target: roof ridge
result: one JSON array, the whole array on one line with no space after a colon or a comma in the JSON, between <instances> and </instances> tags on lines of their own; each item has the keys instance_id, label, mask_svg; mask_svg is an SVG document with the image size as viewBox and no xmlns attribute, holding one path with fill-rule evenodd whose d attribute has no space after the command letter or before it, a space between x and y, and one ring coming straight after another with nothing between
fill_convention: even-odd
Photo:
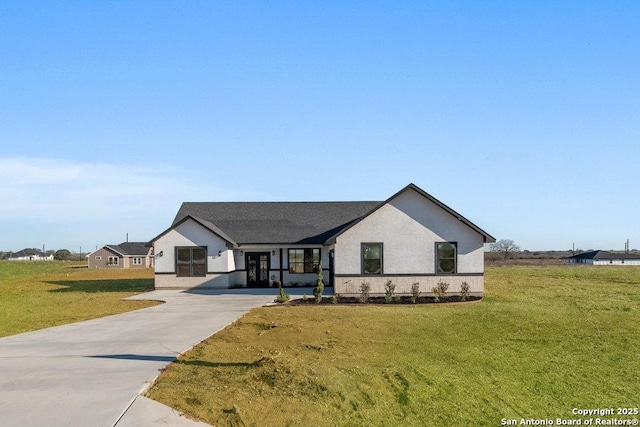
<instances>
[{"instance_id":1,"label":"roof ridge","mask_svg":"<svg viewBox=\"0 0 640 427\"><path fill-rule=\"evenodd\" d=\"M348 201L334 200L332 201L209 201L183 202L183 204L315 204L338 203L380 203L385 201L383 200L352 200Z\"/></svg>"}]
</instances>

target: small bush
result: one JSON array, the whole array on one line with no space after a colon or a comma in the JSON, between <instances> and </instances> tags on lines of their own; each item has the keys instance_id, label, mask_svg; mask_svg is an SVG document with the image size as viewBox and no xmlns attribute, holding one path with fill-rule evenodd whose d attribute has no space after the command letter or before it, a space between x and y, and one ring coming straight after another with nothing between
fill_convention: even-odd
<instances>
[{"instance_id":1,"label":"small bush","mask_svg":"<svg viewBox=\"0 0 640 427\"><path fill-rule=\"evenodd\" d=\"M411 289L411 302L415 304L417 300L421 293L420 290L420 286L419 282L416 282L412 284Z\"/></svg>"},{"instance_id":2,"label":"small bush","mask_svg":"<svg viewBox=\"0 0 640 427\"><path fill-rule=\"evenodd\" d=\"M316 303L320 303L322 299L322 296L324 288L323 278L322 271L321 267L318 268L318 273L317 277L316 286L313 291L313 293L315 297L315 301Z\"/></svg>"},{"instance_id":3,"label":"small bush","mask_svg":"<svg viewBox=\"0 0 640 427\"><path fill-rule=\"evenodd\" d=\"M360 286L360 291L359 302L364 303L368 302L369 296L370 291L371 287L370 283L366 282L362 282Z\"/></svg>"},{"instance_id":4,"label":"small bush","mask_svg":"<svg viewBox=\"0 0 640 427\"><path fill-rule=\"evenodd\" d=\"M436 286L437 287L433 287L432 290L431 290L434 296L434 300L435 302L439 302L440 300L440 289Z\"/></svg>"},{"instance_id":5,"label":"small bush","mask_svg":"<svg viewBox=\"0 0 640 427\"><path fill-rule=\"evenodd\" d=\"M439 281L437 285L437 286L440 291L441 296L444 296L446 292L450 285L446 282L442 281Z\"/></svg>"},{"instance_id":6,"label":"small bush","mask_svg":"<svg viewBox=\"0 0 640 427\"><path fill-rule=\"evenodd\" d=\"M339 299L339 293L338 295L337 293L332 296L331 301L333 304L337 304L337 303Z\"/></svg>"},{"instance_id":7,"label":"small bush","mask_svg":"<svg viewBox=\"0 0 640 427\"><path fill-rule=\"evenodd\" d=\"M439 302L441 297L444 297L448 288L449 288L449 284L448 283L440 280L436 286L432 288L432 293L434 294L434 298L435 302Z\"/></svg>"},{"instance_id":8,"label":"small bush","mask_svg":"<svg viewBox=\"0 0 640 427\"><path fill-rule=\"evenodd\" d=\"M466 301L467 297L469 296L470 290L470 286L465 280L461 285L460 296L462 301Z\"/></svg>"},{"instance_id":9,"label":"small bush","mask_svg":"<svg viewBox=\"0 0 640 427\"><path fill-rule=\"evenodd\" d=\"M284 292L284 288L283 290L282 285L279 281L275 282L274 283L274 284L278 283L277 284L279 288L279 296L274 299L274 302L281 303L282 303L286 302L290 300L290 295Z\"/></svg>"},{"instance_id":10,"label":"small bush","mask_svg":"<svg viewBox=\"0 0 640 427\"><path fill-rule=\"evenodd\" d=\"M394 297L395 289L396 285L390 280L386 282L385 287L385 303L389 304L390 303L394 301Z\"/></svg>"}]
</instances>

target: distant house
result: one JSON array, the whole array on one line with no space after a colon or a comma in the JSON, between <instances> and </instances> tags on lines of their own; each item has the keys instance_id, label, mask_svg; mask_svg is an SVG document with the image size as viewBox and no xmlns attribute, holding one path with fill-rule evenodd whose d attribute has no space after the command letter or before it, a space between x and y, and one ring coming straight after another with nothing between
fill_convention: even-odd
<instances>
[{"instance_id":1,"label":"distant house","mask_svg":"<svg viewBox=\"0 0 640 427\"><path fill-rule=\"evenodd\" d=\"M314 284L319 270L323 271L324 283L334 286L334 291L342 295L358 294L361 282L371 283L371 294L384 294L384 284L391 280L396 286L396 293L410 294L412 283L419 282L423 292L428 292L441 280L450 284L449 292L458 292L465 281L470 287L471 295L482 296L484 288L484 243L496 241L493 237L447 206L411 183L385 201L319 202L184 202L170 227L152 240L156 256L155 288L225 288L229 286L243 286L254 287L269 286L276 281L288 286Z\"/></svg>"},{"instance_id":2,"label":"distant house","mask_svg":"<svg viewBox=\"0 0 640 427\"><path fill-rule=\"evenodd\" d=\"M7 258L8 260L21 261L50 261L54 260L54 254L47 254L38 249L27 248L20 251L10 254Z\"/></svg>"},{"instance_id":3,"label":"distant house","mask_svg":"<svg viewBox=\"0 0 640 427\"><path fill-rule=\"evenodd\" d=\"M145 242L125 242L117 245L106 245L92 252L87 255L89 268L151 268L154 264L154 259L152 253L152 248Z\"/></svg>"},{"instance_id":4,"label":"distant house","mask_svg":"<svg viewBox=\"0 0 640 427\"><path fill-rule=\"evenodd\" d=\"M575 264L600 265L633 265L640 266L640 255L638 254L613 252L607 251L597 250L579 254L568 258L568 264Z\"/></svg>"}]
</instances>

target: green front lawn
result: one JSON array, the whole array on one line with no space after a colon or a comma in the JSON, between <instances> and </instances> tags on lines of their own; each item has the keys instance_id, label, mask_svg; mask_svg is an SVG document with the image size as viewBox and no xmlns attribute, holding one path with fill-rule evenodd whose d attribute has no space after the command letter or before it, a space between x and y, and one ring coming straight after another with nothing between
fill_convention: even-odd
<instances>
[{"instance_id":1,"label":"green front lawn","mask_svg":"<svg viewBox=\"0 0 640 427\"><path fill-rule=\"evenodd\" d=\"M640 391L640 267L572 267L489 267L486 276L486 296L482 302L456 305L386 306L287 306L255 309L170 365L147 395L215 425L273 426L278 425L308 426L364 425L499 426L502 419L582 418L571 413L573 408L638 407Z\"/></svg>"},{"instance_id":2,"label":"green front lawn","mask_svg":"<svg viewBox=\"0 0 640 427\"><path fill-rule=\"evenodd\" d=\"M150 306L159 303L152 301L122 301L123 298L153 289L153 271L148 269L89 269L77 263L51 261L44 262L0 261L0 337L38 329L120 313Z\"/></svg>"}]
</instances>

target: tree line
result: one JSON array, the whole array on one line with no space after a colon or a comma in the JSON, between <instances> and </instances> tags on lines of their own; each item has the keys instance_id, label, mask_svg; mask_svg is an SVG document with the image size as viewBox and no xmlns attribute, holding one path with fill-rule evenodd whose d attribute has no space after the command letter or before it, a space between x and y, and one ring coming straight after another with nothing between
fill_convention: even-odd
<instances>
[{"instance_id":1,"label":"tree line","mask_svg":"<svg viewBox=\"0 0 640 427\"><path fill-rule=\"evenodd\" d=\"M53 255L54 259L59 261L72 260L84 260L83 254L73 253L66 249L62 249L54 251L53 250L49 250L43 253L40 249L32 248L28 248L37 254L47 256ZM10 258L19 252L7 251L0 251L0 259L5 260Z\"/></svg>"}]
</instances>

